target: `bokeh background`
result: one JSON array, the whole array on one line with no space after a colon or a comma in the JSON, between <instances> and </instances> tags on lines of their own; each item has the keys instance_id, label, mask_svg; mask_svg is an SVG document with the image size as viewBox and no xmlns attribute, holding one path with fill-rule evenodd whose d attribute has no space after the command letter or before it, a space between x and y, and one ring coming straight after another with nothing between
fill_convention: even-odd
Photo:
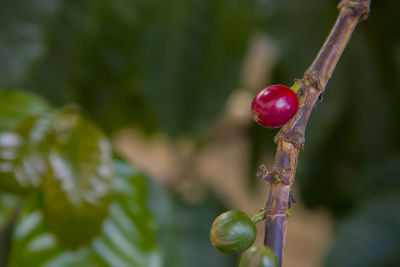
<instances>
[{"instance_id":1,"label":"bokeh background","mask_svg":"<svg viewBox=\"0 0 400 267\"><path fill-rule=\"evenodd\" d=\"M279 1L265 0L79 0L14 0L0 2L0 88L30 91L58 108L74 102L107 133L116 152L126 158L134 168L144 174L148 184L146 194L147 204L155 220L157 244L164 266L179 267L216 266L234 266L237 256L219 254L209 243L208 232L213 218L226 209L240 209L252 215L265 204L268 184L257 180L255 173L260 162L271 168L275 149L273 138L278 131L259 127L252 121L249 109L252 98L262 88L275 83L290 85L295 78L300 78L312 61L336 19L338 1L328 0ZM283 265L288 267L339 266L400 266L400 52L400 2L396 0L373 0L369 19L358 26L328 85L322 102L315 108L307 129L305 147L300 157L295 187L295 196L299 202L291 210ZM262 225L256 241L261 244L263 236Z\"/></svg>"}]
</instances>

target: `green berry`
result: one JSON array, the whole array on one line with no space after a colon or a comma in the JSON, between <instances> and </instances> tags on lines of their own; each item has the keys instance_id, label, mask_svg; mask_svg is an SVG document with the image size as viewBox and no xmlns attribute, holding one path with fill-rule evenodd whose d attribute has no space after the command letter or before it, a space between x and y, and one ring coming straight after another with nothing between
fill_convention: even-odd
<instances>
[{"instance_id":1,"label":"green berry","mask_svg":"<svg viewBox=\"0 0 400 267\"><path fill-rule=\"evenodd\" d=\"M267 246L254 246L250 248L242 255L239 263L239 267L278 267L278 262L276 257L273 251Z\"/></svg>"},{"instance_id":2,"label":"green berry","mask_svg":"<svg viewBox=\"0 0 400 267\"><path fill-rule=\"evenodd\" d=\"M233 210L222 213L218 216L214 221L211 227L210 233L210 237L211 241L215 248L224 253L239 253L245 250L252 245L256 237L256 227L250 217L245 213L241 211L237 210Z\"/></svg>"}]
</instances>

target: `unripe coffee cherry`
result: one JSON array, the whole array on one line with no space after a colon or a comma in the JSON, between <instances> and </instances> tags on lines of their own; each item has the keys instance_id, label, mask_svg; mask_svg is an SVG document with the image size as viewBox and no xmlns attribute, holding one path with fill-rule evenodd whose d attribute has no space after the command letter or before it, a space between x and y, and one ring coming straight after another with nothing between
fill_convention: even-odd
<instances>
[{"instance_id":1,"label":"unripe coffee cherry","mask_svg":"<svg viewBox=\"0 0 400 267\"><path fill-rule=\"evenodd\" d=\"M215 248L224 253L239 253L245 250L252 245L256 237L256 226L246 213L236 210L233 210L222 213L214 220L210 232L210 237L211 241Z\"/></svg>"},{"instance_id":2,"label":"unripe coffee cherry","mask_svg":"<svg viewBox=\"0 0 400 267\"><path fill-rule=\"evenodd\" d=\"M270 128L274 128L279 127L287 123L296 113L298 109L298 101L296 93L291 89L285 86L281 85L272 85L266 88L265 88L259 92L253 100L251 107L252 115L253 119L260 125L264 127Z\"/></svg>"},{"instance_id":3,"label":"unripe coffee cherry","mask_svg":"<svg viewBox=\"0 0 400 267\"><path fill-rule=\"evenodd\" d=\"M274 253L269 247L265 246L254 246L250 248L240 257L239 267L278 267L278 262L276 257Z\"/></svg>"}]
</instances>

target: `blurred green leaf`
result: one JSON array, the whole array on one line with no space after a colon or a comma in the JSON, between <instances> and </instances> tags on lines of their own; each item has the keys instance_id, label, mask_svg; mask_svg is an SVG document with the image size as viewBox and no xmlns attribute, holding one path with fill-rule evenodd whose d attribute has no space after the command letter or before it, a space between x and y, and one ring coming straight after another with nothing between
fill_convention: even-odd
<instances>
[{"instance_id":1,"label":"blurred green leaf","mask_svg":"<svg viewBox=\"0 0 400 267\"><path fill-rule=\"evenodd\" d=\"M41 185L46 169L43 152L46 136L50 130L50 117L44 114L49 111L50 107L40 98L29 93L17 91L7 91L0 91L0 187L0 191L19 192L25 191L33 187L37 187Z\"/></svg>"},{"instance_id":2,"label":"blurred green leaf","mask_svg":"<svg viewBox=\"0 0 400 267\"><path fill-rule=\"evenodd\" d=\"M101 224L107 213L108 205L110 200L112 171L111 146L105 135L91 122L74 111L65 109L55 115L54 126L55 133L48 152L49 172L43 182L44 207L49 225L63 244L73 246L78 246L90 240L100 229Z\"/></svg>"},{"instance_id":3,"label":"blurred green leaf","mask_svg":"<svg viewBox=\"0 0 400 267\"><path fill-rule=\"evenodd\" d=\"M47 221L47 214L43 212L43 196L38 192L33 193L25 200L21 216L19 217L14 237L9 265L10 267L39 266L75 267L98 266L154 267L161 266L161 260L159 252L156 246L155 227L153 219L146 206L146 185L144 177L133 170L128 164L118 160L114 162L115 176L112 180L114 192L114 197L108 209L108 215L102 224L101 233L92 240L90 244L75 250L70 250L63 246L49 228Z\"/></svg>"},{"instance_id":4,"label":"blurred green leaf","mask_svg":"<svg viewBox=\"0 0 400 267\"><path fill-rule=\"evenodd\" d=\"M49 135L52 130L52 120L51 116L44 115L40 117L27 117L12 131L4 131L0 133L0 174L2 178L0 181L1 191L16 192L23 192L41 186L43 178L47 173L46 160L48 149L51 144L49 140Z\"/></svg>"},{"instance_id":5,"label":"blurred green leaf","mask_svg":"<svg viewBox=\"0 0 400 267\"><path fill-rule=\"evenodd\" d=\"M32 116L45 113L45 112L50 110L49 105L41 98L37 96L30 93L14 90L0 90L0 132L14 128L22 119L28 116Z\"/></svg>"}]
</instances>

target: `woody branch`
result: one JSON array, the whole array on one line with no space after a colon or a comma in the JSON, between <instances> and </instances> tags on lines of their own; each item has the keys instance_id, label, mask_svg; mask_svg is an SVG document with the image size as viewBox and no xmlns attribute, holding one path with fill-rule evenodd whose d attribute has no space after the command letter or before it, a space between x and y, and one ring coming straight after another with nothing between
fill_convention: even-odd
<instances>
[{"instance_id":1,"label":"woody branch","mask_svg":"<svg viewBox=\"0 0 400 267\"><path fill-rule=\"evenodd\" d=\"M336 65L357 24L368 17L370 5L370 0L343 0L338 4L339 14L334 26L325 42L314 61L305 73L303 78L295 81L301 88L298 93L299 101L299 108L297 114L285 125L282 128L275 138L277 149L273 166L273 172L280 177L273 181L270 186L268 199L265 206L266 219L264 244L272 248L278 258L279 266L282 266L282 254L285 241L285 237L287 222L287 213L290 203L290 194L295 177L299 152L303 148L305 141L305 131L311 112L317 101L322 95Z\"/></svg>"}]
</instances>

